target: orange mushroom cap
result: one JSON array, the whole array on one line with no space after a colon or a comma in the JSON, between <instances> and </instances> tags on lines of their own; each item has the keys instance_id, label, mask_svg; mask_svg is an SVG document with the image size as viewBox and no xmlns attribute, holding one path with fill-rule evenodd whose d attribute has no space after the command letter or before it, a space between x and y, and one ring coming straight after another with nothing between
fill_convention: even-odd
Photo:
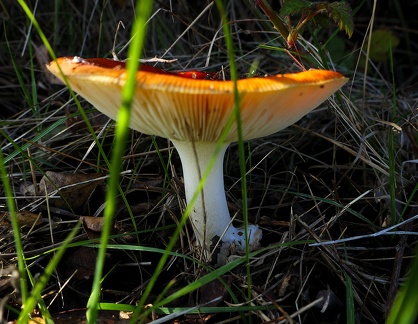
<instances>
[{"instance_id":1,"label":"orange mushroom cap","mask_svg":"<svg viewBox=\"0 0 418 324\"><path fill-rule=\"evenodd\" d=\"M136 89L131 116L130 127L141 132L180 141L194 141L217 142L227 121L235 106L232 81L196 79L150 67L143 67L136 75ZM315 108L349 80L338 72L324 70L311 70L303 72L237 80L237 86L239 91L243 138L247 140L269 135L289 126ZM63 80L58 64L73 90L81 95L103 113L113 119L117 119L118 109L120 105L122 89L127 79L127 71L124 63L106 59L84 59L77 57L61 57L46 66L54 75ZM226 142L238 141L235 125L229 132Z\"/></svg>"}]
</instances>

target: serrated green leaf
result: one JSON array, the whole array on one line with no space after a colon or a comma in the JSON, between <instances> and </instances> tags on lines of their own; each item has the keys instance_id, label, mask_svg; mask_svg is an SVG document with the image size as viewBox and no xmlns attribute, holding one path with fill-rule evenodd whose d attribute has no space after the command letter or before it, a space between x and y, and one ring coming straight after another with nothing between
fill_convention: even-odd
<instances>
[{"instance_id":1,"label":"serrated green leaf","mask_svg":"<svg viewBox=\"0 0 418 324\"><path fill-rule=\"evenodd\" d=\"M338 2L334 2L329 4L328 9L328 13L329 17L333 19L338 26L340 30L344 30L350 38L353 34L354 24L352 14L352 10L349 4L344 1L340 1Z\"/></svg>"},{"instance_id":2,"label":"serrated green leaf","mask_svg":"<svg viewBox=\"0 0 418 324\"><path fill-rule=\"evenodd\" d=\"M283 16L288 16L303 13L301 12L305 11L311 4L312 3L306 0L287 0L285 1L284 1L283 5L280 10L280 15Z\"/></svg>"}]
</instances>

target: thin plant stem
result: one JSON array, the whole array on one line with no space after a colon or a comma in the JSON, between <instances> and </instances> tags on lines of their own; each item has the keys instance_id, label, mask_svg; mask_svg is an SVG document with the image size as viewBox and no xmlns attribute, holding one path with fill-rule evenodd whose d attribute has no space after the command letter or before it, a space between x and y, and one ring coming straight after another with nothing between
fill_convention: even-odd
<instances>
[{"instance_id":1,"label":"thin plant stem","mask_svg":"<svg viewBox=\"0 0 418 324\"><path fill-rule=\"evenodd\" d=\"M153 0L145 0L143 1L138 1L136 9L136 20L133 27L132 33L133 39L128 52L130 59L127 63L128 77L122 92L122 100L117 122L115 140L115 148L112 155L110 173L109 187L106 197L107 204L104 213L104 224L101 237L101 243L98 252L94 279L91 294L87 304L87 323L97 323L98 307L100 300L101 286L107 246L113 225L113 217L116 211L117 197L119 185L119 176L122 164L120 162L123 156L126 145L128 139L129 129L128 130L132 104L134 96L136 83L136 73L139 67L139 60L142 50L146 33L146 24L152 8Z\"/></svg>"}]
</instances>

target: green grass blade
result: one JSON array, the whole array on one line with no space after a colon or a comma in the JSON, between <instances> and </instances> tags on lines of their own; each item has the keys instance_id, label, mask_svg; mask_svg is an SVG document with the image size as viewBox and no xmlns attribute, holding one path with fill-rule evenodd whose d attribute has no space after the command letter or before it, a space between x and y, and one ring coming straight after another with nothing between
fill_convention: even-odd
<instances>
[{"instance_id":1,"label":"green grass blade","mask_svg":"<svg viewBox=\"0 0 418 324\"><path fill-rule=\"evenodd\" d=\"M132 32L133 40L129 49L128 55L130 59L127 64L128 77L122 92L122 103L118 115L118 119L116 128L115 149L112 155L110 178L106 199L107 203L104 213L104 226L102 230L101 241L97 259L94 279L91 294L87 306L87 319L88 323L96 323L100 298L102 276L106 255L107 244L111 233L113 221L113 216L116 211L116 198L119 190L119 176L121 169L121 159L124 153L129 132L128 127L130 118L131 108L135 92L136 78L136 73L139 67L139 60L142 50L145 38L146 30L146 24L151 11L153 2L150 0L138 1L136 11L136 20Z\"/></svg>"},{"instance_id":2,"label":"green grass blade","mask_svg":"<svg viewBox=\"0 0 418 324\"><path fill-rule=\"evenodd\" d=\"M11 184L7 173L7 169L4 160L3 154L0 149L0 172L6 196L6 202L10 216L12 226L17 258L18 269L20 278L19 277L22 303L26 302L28 293L28 289L26 271L26 264L24 258L23 247L20 232L20 226L18 222L16 210L15 203L13 199L13 194Z\"/></svg>"},{"instance_id":3,"label":"green grass blade","mask_svg":"<svg viewBox=\"0 0 418 324\"><path fill-rule=\"evenodd\" d=\"M417 292L418 282L418 253L417 253L413 262L407 279L404 284L400 289L397 295L394 303L392 307L387 320L386 324L396 324L400 323L405 324L411 324L416 322L418 311L418 296Z\"/></svg>"},{"instance_id":4,"label":"green grass blade","mask_svg":"<svg viewBox=\"0 0 418 324\"><path fill-rule=\"evenodd\" d=\"M352 281L350 276L346 274L345 276L346 290L346 323L349 324L353 324L356 322L355 319L355 312L354 301L353 288Z\"/></svg>"}]
</instances>

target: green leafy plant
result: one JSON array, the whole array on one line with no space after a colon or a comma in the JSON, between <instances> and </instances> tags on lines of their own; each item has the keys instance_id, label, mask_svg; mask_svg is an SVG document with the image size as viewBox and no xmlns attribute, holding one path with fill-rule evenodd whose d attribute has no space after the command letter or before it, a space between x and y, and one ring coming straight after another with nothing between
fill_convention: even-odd
<instances>
[{"instance_id":1,"label":"green leafy plant","mask_svg":"<svg viewBox=\"0 0 418 324\"><path fill-rule=\"evenodd\" d=\"M338 26L340 30L344 30L349 37L352 37L354 26L351 7L346 1L336 1L331 3L325 2L312 2L305 0L288 0L284 1L279 13L274 12L265 0L258 0L256 3L268 17L275 27L286 41L289 48L291 49L295 47L298 36L306 26L312 26L313 28L324 27L328 27L332 20ZM291 16L299 16L299 19L295 26L291 23Z\"/></svg>"}]
</instances>

